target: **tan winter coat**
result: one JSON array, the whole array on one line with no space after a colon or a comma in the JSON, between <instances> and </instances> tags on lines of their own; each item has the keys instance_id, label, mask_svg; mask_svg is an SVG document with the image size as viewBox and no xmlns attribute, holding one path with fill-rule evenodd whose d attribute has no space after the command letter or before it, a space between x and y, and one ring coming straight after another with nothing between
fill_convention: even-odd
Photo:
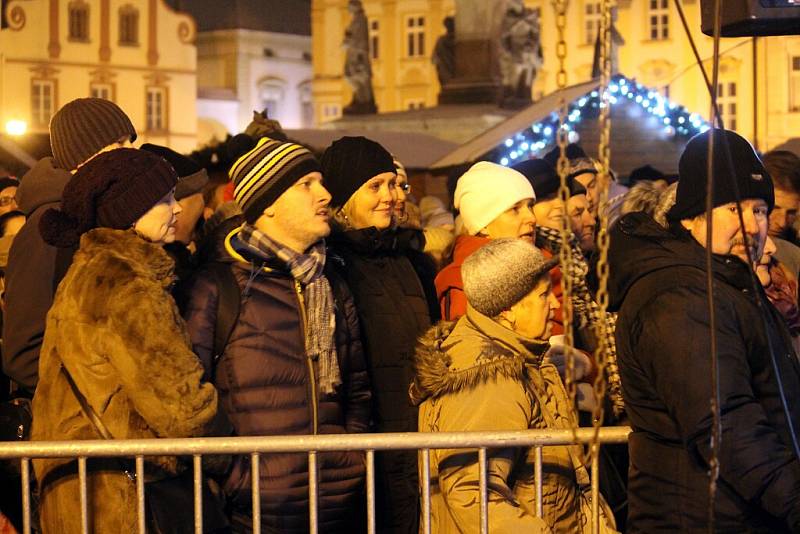
<instances>
[{"instance_id":1,"label":"tan winter coat","mask_svg":"<svg viewBox=\"0 0 800 534\"><path fill-rule=\"evenodd\" d=\"M95 229L82 236L80 247L68 272L60 284L48 315L39 366L39 381L33 402L32 440L79 440L100 438L83 412L60 367L62 363L115 439L200 436L217 411L217 393L211 384L200 382L204 370L191 350L184 324L168 291L172 278L173 262L160 246L145 241L130 231ZM119 470L94 471L89 459L89 493L90 533L124 533L136 531L136 486ZM34 460L34 469L39 483L48 476L55 481L41 488L41 524L44 532L62 534L80 531L79 489L77 475L53 476L64 469L65 459ZM162 474L176 471L176 459L172 458L147 458L159 467Z\"/></svg>"},{"instance_id":2,"label":"tan winter coat","mask_svg":"<svg viewBox=\"0 0 800 534\"><path fill-rule=\"evenodd\" d=\"M466 314L456 323L442 323L431 329L421 341L416 356L416 378L411 390L412 400L420 404L419 430L423 432L514 430L553 427L545 419L538 398L542 398L548 413L559 413L558 427L569 427L571 423L568 398L554 366L540 363L548 344L531 343L468 306ZM579 532L579 497L574 468L567 447L544 447L543 452L543 521L535 517L534 455L532 450L511 449L489 450L489 531L494 533L543 532ZM476 450L430 450L432 531L441 534L479 532L479 473Z\"/></svg>"}]
</instances>

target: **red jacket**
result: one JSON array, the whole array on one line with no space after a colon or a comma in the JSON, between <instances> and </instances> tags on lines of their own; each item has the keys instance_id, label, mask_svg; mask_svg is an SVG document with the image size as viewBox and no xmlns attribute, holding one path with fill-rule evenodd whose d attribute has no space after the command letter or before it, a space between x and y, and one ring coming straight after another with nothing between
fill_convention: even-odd
<instances>
[{"instance_id":1,"label":"red jacket","mask_svg":"<svg viewBox=\"0 0 800 534\"><path fill-rule=\"evenodd\" d=\"M489 238L467 235L461 235L456 238L453 254L453 262L442 269L436 277L435 282L437 297L440 305L443 320L455 320L466 313L466 298L463 292L463 283L460 268L466 258L490 241Z\"/></svg>"}]
</instances>

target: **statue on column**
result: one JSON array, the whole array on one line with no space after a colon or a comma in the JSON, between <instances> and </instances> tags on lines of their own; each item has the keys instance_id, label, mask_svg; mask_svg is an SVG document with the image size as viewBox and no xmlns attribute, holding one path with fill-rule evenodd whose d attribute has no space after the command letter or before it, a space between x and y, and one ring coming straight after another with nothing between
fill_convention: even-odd
<instances>
[{"instance_id":1,"label":"statue on column","mask_svg":"<svg viewBox=\"0 0 800 534\"><path fill-rule=\"evenodd\" d=\"M432 62L436 69L440 85L443 87L455 76L455 22L454 17L449 16L444 19L443 23L446 29L446 33L438 38L432 56Z\"/></svg>"},{"instance_id":2,"label":"statue on column","mask_svg":"<svg viewBox=\"0 0 800 534\"><path fill-rule=\"evenodd\" d=\"M611 26L610 30L611 42L611 75L619 73L619 46L624 45L625 41L617 29L615 23L617 19L617 7L611 7ZM592 73L592 78L597 78L601 76L600 54L600 50L602 34L602 28L599 26L595 43Z\"/></svg>"},{"instance_id":3,"label":"statue on column","mask_svg":"<svg viewBox=\"0 0 800 534\"><path fill-rule=\"evenodd\" d=\"M349 0L348 9L352 16L351 21L345 32L343 44L345 51L345 58L344 75L353 92L352 102L342 110L344 114L368 114L377 112L372 85L372 77L369 50L369 40L367 19L362 5L361 0Z\"/></svg>"},{"instance_id":4,"label":"statue on column","mask_svg":"<svg viewBox=\"0 0 800 534\"><path fill-rule=\"evenodd\" d=\"M499 64L502 83L502 92L499 103L501 107L512 108L524 107L532 102L531 92L537 71L541 67L543 59L540 43L540 29L537 15L534 10L526 7L523 0L507 0L499 35Z\"/></svg>"}]
</instances>

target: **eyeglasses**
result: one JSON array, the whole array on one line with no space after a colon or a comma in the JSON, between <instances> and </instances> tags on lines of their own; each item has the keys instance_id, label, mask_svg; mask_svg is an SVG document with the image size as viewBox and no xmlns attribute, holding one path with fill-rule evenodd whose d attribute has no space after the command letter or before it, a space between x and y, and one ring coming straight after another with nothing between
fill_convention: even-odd
<instances>
[{"instance_id":1,"label":"eyeglasses","mask_svg":"<svg viewBox=\"0 0 800 534\"><path fill-rule=\"evenodd\" d=\"M15 202L15 197L11 196L0 196L0 206L6 206L11 204Z\"/></svg>"}]
</instances>

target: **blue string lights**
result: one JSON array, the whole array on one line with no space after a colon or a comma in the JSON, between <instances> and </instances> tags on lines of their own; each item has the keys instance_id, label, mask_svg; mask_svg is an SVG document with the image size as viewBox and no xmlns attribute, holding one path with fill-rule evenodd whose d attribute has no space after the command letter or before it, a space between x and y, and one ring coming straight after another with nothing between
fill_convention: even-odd
<instances>
[{"instance_id":1,"label":"blue string lights","mask_svg":"<svg viewBox=\"0 0 800 534\"><path fill-rule=\"evenodd\" d=\"M684 106L673 103L659 93L621 75L615 75L608 87L608 102L612 105L628 101L636 104L662 123L666 136L674 138L689 138L710 128L709 124L698 114L689 112ZM517 161L539 156L544 153L546 147L555 144L555 133L559 126L559 116L555 110L545 118L513 136L508 138L494 150L491 159L505 166L512 165ZM569 104L566 121L563 126L566 131L570 142L577 142L579 138L576 128L579 123L587 117L596 118L602 104L599 90L593 90Z\"/></svg>"}]
</instances>

